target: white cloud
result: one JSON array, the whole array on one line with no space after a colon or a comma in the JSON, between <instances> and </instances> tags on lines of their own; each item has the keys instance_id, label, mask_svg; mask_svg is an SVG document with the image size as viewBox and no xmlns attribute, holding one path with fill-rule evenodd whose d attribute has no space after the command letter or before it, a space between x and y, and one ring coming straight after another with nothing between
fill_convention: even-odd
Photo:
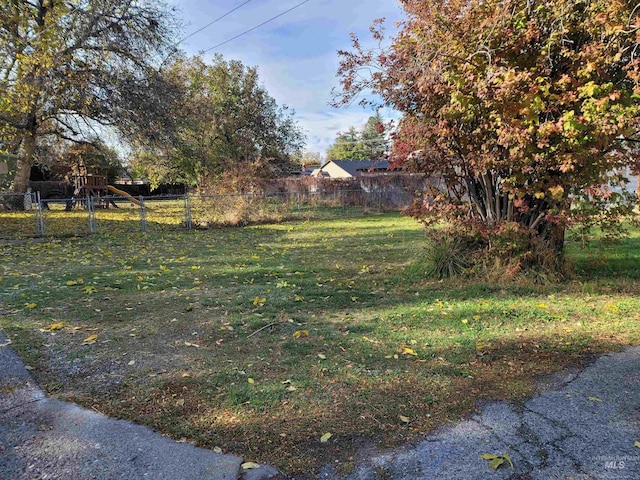
<instances>
[{"instance_id":1,"label":"white cloud","mask_svg":"<svg viewBox=\"0 0 640 480\"><path fill-rule=\"evenodd\" d=\"M340 85L336 75L338 60L337 49L350 49L350 32L354 32L366 42L370 37L368 29L374 18L386 17L389 28L393 30L393 23L403 17L397 0L312 0L301 7L253 32L223 46L215 52L209 52L207 56L219 53L228 59L237 59L248 65L257 66L262 80L270 94L281 104L286 104L294 109L301 125L307 134L307 149L324 153L339 131L343 131L352 126L362 126L373 112L356 106L345 109L333 109L328 104L331 99L331 89ZM289 0L283 3L275 0L254 0L228 17L187 40L183 47L191 54L204 50L260 23L297 4L300 0ZM192 32L240 4L240 0L211 3L205 0L173 0L182 10L185 19L189 24L184 33ZM394 112L386 110L385 117L398 117Z\"/></svg>"}]
</instances>

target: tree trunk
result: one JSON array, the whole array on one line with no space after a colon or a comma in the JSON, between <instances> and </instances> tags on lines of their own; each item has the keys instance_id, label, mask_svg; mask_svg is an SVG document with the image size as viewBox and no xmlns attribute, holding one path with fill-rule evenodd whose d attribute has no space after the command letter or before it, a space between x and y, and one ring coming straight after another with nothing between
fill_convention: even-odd
<instances>
[{"instance_id":1,"label":"tree trunk","mask_svg":"<svg viewBox=\"0 0 640 480\"><path fill-rule=\"evenodd\" d=\"M36 143L38 123L37 119L38 103L42 91L43 83L43 75L38 73L41 67L39 61L33 64L30 72L25 79L25 85L37 93L29 101L29 109L26 118L26 125L20 129L23 133L17 157L16 172L12 187L12 193L24 193L28 190L32 164L33 166ZM40 0L35 6L37 9L37 14L35 19L38 26L36 29L36 37L40 36L45 30L45 16L48 11L52 11L54 6L54 0L50 0L49 5L45 5L44 1ZM39 54L38 42L34 47L33 58L37 58Z\"/></svg>"},{"instance_id":2,"label":"tree trunk","mask_svg":"<svg viewBox=\"0 0 640 480\"><path fill-rule=\"evenodd\" d=\"M549 244L552 248L555 253L558 260L562 261L564 255L564 251L565 233L566 229L564 225L557 224L547 225L547 237Z\"/></svg>"},{"instance_id":3,"label":"tree trunk","mask_svg":"<svg viewBox=\"0 0 640 480\"><path fill-rule=\"evenodd\" d=\"M35 150L36 144L36 137L35 128L25 132L18 151L17 160L16 172L12 188L12 193L25 193L28 188Z\"/></svg>"}]
</instances>

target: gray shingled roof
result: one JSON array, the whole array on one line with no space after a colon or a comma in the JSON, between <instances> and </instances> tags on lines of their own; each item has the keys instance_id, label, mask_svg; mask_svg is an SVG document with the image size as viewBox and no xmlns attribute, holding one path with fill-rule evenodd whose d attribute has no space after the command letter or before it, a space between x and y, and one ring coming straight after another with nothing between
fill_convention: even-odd
<instances>
[{"instance_id":1,"label":"gray shingled roof","mask_svg":"<svg viewBox=\"0 0 640 480\"><path fill-rule=\"evenodd\" d=\"M389 166L388 161L366 160L332 160L332 162L353 176L357 176L357 172L366 172L371 169L378 170L387 170Z\"/></svg>"}]
</instances>

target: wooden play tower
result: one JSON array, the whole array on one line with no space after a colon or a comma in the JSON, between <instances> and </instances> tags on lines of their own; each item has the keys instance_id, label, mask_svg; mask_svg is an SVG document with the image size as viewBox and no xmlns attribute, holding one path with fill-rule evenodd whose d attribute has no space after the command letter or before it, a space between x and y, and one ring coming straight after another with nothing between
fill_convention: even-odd
<instances>
[{"instance_id":1,"label":"wooden play tower","mask_svg":"<svg viewBox=\"0 0 640 480\"><path fill-rule=\"evenodd\" d=\"M73 198L87 198L91 197L96 205L103 203L109 204L101 200L108 195L108 190L107 175L97 175L88 173L87 169L82 163L74 168L70 176L74 189Z\"/></svg>"},{"instance_id":2,"label":"wooden play tower","mask_svg":"<svg viewBox=\"0 0 640 480\"><path fill-rule=\"evenodd\" d=\"M90 196L98 198L106 196L108 192L107 176L86 174L88 175L82 175L74 176L73 180L74 186L74 197L79 198Z\"/></svg>"}]
</instances>

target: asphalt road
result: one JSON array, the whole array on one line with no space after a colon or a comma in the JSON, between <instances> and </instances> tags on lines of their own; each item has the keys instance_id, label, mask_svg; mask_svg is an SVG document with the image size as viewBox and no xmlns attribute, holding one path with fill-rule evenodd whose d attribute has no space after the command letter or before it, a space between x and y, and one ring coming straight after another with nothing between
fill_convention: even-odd
<instances>
[{"instance_id":1,"label":"asphalt road","mask_svg":"<svg viewBox=\"0 0 640 480\"><path fill-rule=\"evenodd\" d=\"M411 446L361 459L354 473L348 476L347 480L483 480L488 479L539 480L640 480L640 448L634 444L640 440L640 346L622 352L603 356L582 371L565 371L548 378L545 385L539 387L543 391L520 406L504 402L487 403L469 420L447 427ZM488 460L479 457L484 454L501 455L505 453L512 459L513 469L505 462L496 470L490 469ZM324 470L322 479L338 478L329 465Z\"/></svg>"}]
</instances>

